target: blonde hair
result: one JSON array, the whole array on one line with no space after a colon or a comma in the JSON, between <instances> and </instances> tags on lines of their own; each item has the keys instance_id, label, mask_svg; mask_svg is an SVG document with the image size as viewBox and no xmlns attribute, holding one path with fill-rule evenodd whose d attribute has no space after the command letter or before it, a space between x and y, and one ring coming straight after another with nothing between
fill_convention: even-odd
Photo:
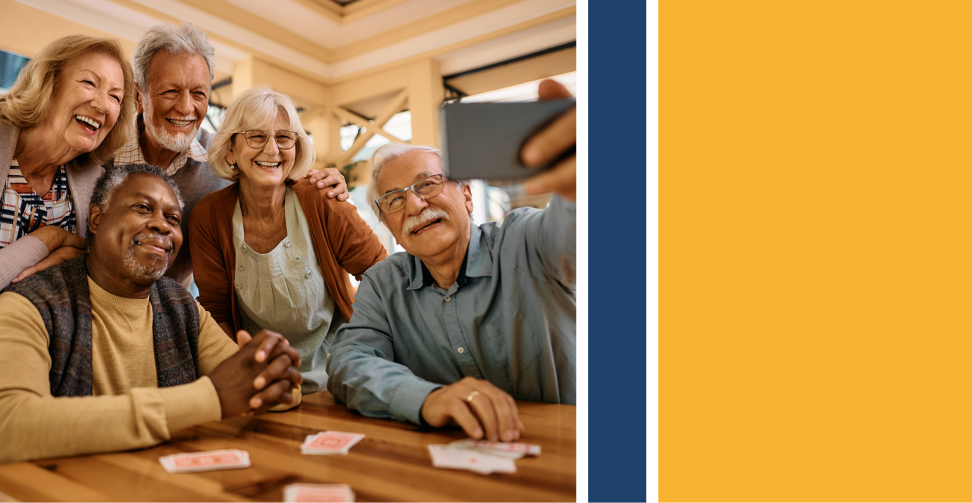
<instances>
[{"instance_id":1,"label":"blonde hair","mask_svg":"<svg viewBox=\"0 0 972 503\"><path fill-rule=\"evenodd\" d=\"M134 136L135 90L132 69L119 43L113 39L92 37L84 35L73 35L60 38L48 44L22 68L16 81L7 94L0 96L0 121L23 130L39 125L49 112L54 95L61 84L63 70L78 58L91 53L102 53L114 59L121 67L124 77L124 93L118 118L99 146L92 151L78 156L67 164L78 167L93 164L103 164L113 157L116 150Z\"/></svg>"},{"instance_id":2,"label":"blonde hair","mask_svg":"<svg viewBox=\"0 0 972 503\"><path fill-rule=\"evenodd\" d=\"M265 85L261 85L249 89L240 94L227 109L222 125L209 146L209 164L215 174L224 179L235 181L239 178L239 171L233 168L226 160L226 156L231 150L234 136L242 131L252 129L261 129L274 121L278 113L284 113L289 120L290 129L298 133L294 166L288 178L292 180L299 180L309 171L316 159L316 153L311 142L300 122L297 110L293 102L288 96Z\"/></svg>"}]
</instances>

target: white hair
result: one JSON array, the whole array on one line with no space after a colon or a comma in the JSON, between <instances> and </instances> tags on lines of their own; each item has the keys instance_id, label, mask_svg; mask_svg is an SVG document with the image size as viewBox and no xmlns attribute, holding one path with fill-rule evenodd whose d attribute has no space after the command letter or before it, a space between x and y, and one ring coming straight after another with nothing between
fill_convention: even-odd
<instances>
[{"instance_id":1,"label":"white hair","mask_svg":"<svg viewBox=\"0 0 972 503\"><path fill-rule=\"evenodd\" d=\"M373 153L371 159L371 178L367 188L366 196L368 200L369 206L376 215L380 222L384 223L383 214L375 202L380 196L377 181L380 171L384 165L409 153L415 151L425 152L434 154L438 157L440 168L442 167L442 155L441 150L432 147L399 143L388 143L377 148ZM457 189L461 192L463 187L468 186L468 182L464 181L455 180Z\"/></svg>"},{"instance_id":2,"label":"white hair","mask_svg":"<svg viewBox=\"0 0 972 503\"><path fill-rule=\"evenodd\" d=\"M178 27L167 24L158 25L151 28L138 43L133 56L133 66L135 81L144 93L146 90L147 76L151 60L158 51L165 50L176 56L200 55L205 59L210 71L210 81L213 77L215 64L214 57L214 50L205 32L189 21L185 21Z\"/></svg>"}]
</instances>

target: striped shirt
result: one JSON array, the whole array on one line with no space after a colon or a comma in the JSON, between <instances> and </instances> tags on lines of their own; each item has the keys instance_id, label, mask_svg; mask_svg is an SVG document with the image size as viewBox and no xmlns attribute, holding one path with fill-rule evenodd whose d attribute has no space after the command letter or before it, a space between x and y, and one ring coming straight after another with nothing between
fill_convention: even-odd
<instances>
[{"instance_id":1,"label":"striped shirt","mask_svg":"<svg viewBox=\"0 0 972 503\"><path fill-rule=\"evenodd\" d=\"M42 196L35 193L21 172L18 161L13 158L5 186L0 198L0 248L6 247L18 239L43 226L52 225L60 227L70 232L75 231L76 219L65 167L60 165L56 174L50 191Z\"/></svg>"}]
</instances>

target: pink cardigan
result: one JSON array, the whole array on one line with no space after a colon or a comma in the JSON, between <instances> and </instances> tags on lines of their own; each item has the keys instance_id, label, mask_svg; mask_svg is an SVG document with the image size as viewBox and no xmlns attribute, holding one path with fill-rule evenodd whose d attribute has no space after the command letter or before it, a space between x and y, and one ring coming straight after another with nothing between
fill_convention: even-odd
<instances>
[{"instance_id":1,"label":"pink cardigan","mask_svg":"<svg viewBox=\"0 0 972 503\"><path fill-rule=\"evenodd\" d=\"M0 288L6 287L18 274L41 261L49 255L47 247L40 239L27 235L0 249ZM68 182L73 200L76 223L75 233L83 239L86 235L88 210L95 185L98 179L104 172L102 166L93 164L80 168L67 168ZM4 190L20 131L15 127L0 121L0 190Z\"/></svg>"}]
</instances>

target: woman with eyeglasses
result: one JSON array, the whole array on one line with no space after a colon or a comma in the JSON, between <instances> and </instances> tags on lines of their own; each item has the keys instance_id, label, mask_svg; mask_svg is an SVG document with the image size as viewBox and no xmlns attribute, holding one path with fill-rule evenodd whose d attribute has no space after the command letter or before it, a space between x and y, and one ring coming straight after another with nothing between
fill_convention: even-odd
<instances>
[{"instance_id":1,"label":"woman with eyeglasses","mask_svg":"<svg viewBox=\"0 0 972 503\"><path fill-rule=\"evenodd\" d=\"M388 254L352 204L322 197L317 187L302 179L315 162L315 152L290 98L264 85L244 91L227 109L223 124L213 139L209 151L210 163L217 176L237 182L202 199L192 213L189 229L193 268L200 294L198 300L228 334L242 344L262 329L280 333L300 352L303 395L326 389L326 362L329 345L338 328L352 317L353 291L347 273L359 276Z\"/></svg>"}]
</instances>

